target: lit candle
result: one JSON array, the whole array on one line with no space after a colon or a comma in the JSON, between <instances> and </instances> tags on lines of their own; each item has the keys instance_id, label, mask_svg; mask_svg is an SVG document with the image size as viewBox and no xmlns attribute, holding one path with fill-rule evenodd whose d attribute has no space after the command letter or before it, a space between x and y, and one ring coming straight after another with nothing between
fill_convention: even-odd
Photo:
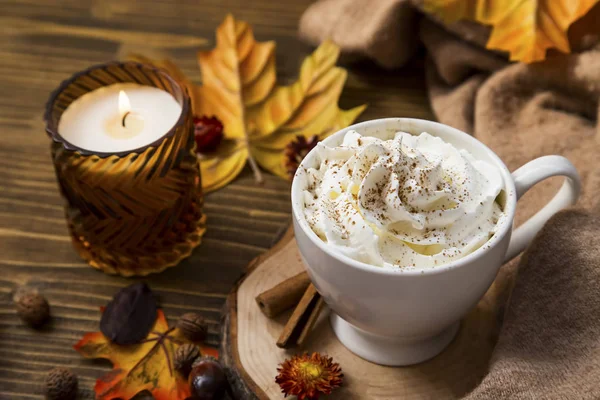
<instances>
[{"instance_id":1,"label":"lit candle","mask_svg":"<svg viewBox=\"0 0 600 400\"><path fill-rule=\"evenodd\" d=\"M79 148L90 151L105 153L114 153L138 149L153 143L166 134L176 123L182 112L181 106L171 94L159 88L131 83L117 83L94 90L85 94L71 103L61 116L58 126L58 131L64 140Z\"/></svg>"},{"instance_id":2,"label":"lit candle","mask_svg":"<svg viewBox=\"0 0 600 400\"><path fill-rule=\"evenodd\" d=\"M193 248L198 245L205 230L200 171L196 154L190 99L183 87L164 71L147 64L131 62L111 62L91 67L72 76L51 93L45 112L46 132L52 140L51 153L60 190L65 200L66 217L75 249L92 266L108 273L126 276L143 275L164 270L190 255Z\"/></svg>"}]
</instances>

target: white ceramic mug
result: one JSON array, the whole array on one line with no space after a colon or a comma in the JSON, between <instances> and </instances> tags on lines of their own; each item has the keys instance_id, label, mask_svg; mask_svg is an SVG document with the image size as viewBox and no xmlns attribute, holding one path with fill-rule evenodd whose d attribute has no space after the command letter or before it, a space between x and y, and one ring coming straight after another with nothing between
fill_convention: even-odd
<instances>
[{"instance_id":1,"label":"white ceramic mug","mask_svg":"<svg viewBox=\"0 0 600 400\"><path fill-rule=\"evenodd\" d=\"M438 267L413 270L392 269L369 265L352 259L333 250L312 231L305 219L303 211L304 167L316 167L315 151L311 151L302 162L293 182L291 195L295 236L304 263L312 281L332 311L330 320L338 339L350 350L361 357L378 364L398 366L414 364L428 359L438 354L452 341L458 329L460 319L474 307L491 285L501 265L521 252L550 217L563 208L575 203L580 193L580 179L575 168L566 158L559 156L546 156L533 160L511 174L503 162L490 149L473 137L449 126L425 120L398 118L391 118L363 122L339 131L324 140L324 144L331 146L339 145L347 131L356 130L362 135L388 139L399 131L417 134L427 132L497 167L504 179L504 200L503 209L507 217L504 223L485 245L465 257ZM533 217L513 232L512 227L517 201L526 191L540 181L556 175L566 176L564 183L554 198Z\"/></svg>"}]
</instances>

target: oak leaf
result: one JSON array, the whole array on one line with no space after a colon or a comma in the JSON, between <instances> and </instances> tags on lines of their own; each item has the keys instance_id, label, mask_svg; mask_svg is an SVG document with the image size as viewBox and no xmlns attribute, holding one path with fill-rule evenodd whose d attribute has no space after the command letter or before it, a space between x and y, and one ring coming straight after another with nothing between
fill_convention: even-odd
<instances>
[{"instance_id":1,"label":"oak leaf","mask_svg":"<svg viewBox=\"0 0 600 400\"><path fill-rule=\"evenodd\" d=\"M193 112L197 116L215 116L223 123L225 139L216 152L200 156L203 188L206 192L218 189L233 180L249 161L259 179L258 166L286 179L284 148L299 135L309 138L316 135L321 139L351 124L367 106L363 105L347 110L341 110L337 103L347 77L347 71L335 66L340 52L339 47L330 41L323 42L301 65L299 79L289 86L276 86L275 46L273 41L257 42L248 23L236 20L229 14L216 31L216 47L212 50L198 52L198 60L202 76L202 86L194 85L170 60L153 61L140 56L134 56L138 61L151 62L165 69L185 85L191 95Z\"/></svg>"},{"instance_id":2,"label":"oak leaf","mask_svg":"<svg viewBox=\"0 0 600 400\"><path fill-rule=\"evenodd\" d=\"M503 0L499 1L481 0L424 0L424 7L426 11L439 15L447 24L463 19L468 19L492 26L492 31L486 46L489 49L502 50L510 53L510 60L528 63L544 60L548 49L555 48L565 53L571 52L567 32L572 23L586 14L599 0Z\"/></svg>"},{"instance_id":3,"label":"oak leaf","mask_svg":"<svg viewBox=\"0 0 600 400\"><path fill-rule=\"evenodd\" d=\"M98 400L106 400L115 398L130 399L143 390L149 391L156 400L178 400L187 398L190 394L190 389L186 378L176 371L173 364L175 351L181 345L187 342L178 329L168 327L163 311L158 309L155 323L146 339L137 344L124 346L112 343L100 332L87 333L73 348L87 358L104 358L110 360L113 364L113 370L97 380L94 389ZM201 347L203 354L216 356L217 354L213 349Z\"/></svg>"}]
</instances>

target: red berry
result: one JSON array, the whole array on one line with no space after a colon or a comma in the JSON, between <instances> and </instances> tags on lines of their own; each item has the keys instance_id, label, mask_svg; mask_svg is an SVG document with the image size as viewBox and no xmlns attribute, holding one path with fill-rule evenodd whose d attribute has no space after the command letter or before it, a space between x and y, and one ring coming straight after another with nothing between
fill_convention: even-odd
<instances>
[{"instance_id":1,"label":"red berry","mask_svg":"<svg viewBox=\"0 0 600 400\"><path fill-rule=\"evenodd\" d=\"M195 117L193 121L194 123L194 132L197 149L196 149L198 153L208 153L216 150L223 139L223 126L220 120L214 116L210 117L203 116L201 117Z\"/></svg>"}]
</instances>

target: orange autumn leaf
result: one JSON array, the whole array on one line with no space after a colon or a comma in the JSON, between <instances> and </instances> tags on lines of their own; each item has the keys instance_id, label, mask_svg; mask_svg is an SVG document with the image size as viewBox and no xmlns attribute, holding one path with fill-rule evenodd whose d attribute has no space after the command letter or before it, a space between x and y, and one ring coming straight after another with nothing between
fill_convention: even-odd
<instances>
[{"instance_id":1,"label":"orange autumn leaf","mask_svg":"<svg viewBox=\"0 0 600 400\"><path fill-rule=\"evenodd\" d=\"M278 86L276 81L275 46L273 41L257 42L248 23L236 20L229 14L216 31L216 47L212 50L198 52L198 61L202 76L202 86L190 82L173 63L166 60L151 62L165 69L185 85L192 98L193 111L196 116L215 116L223 123L225 139L216 152L200 156L203 190L209 192L224 186L233 180L249 161L258 177L258 166L279 176L287 179L284 152L285 146L299 135L308 138L316 135L321 139L351 124L367 106L359 106L349 110L341 110L337 104L348 74L345 70L335 66L340 52L339 47L330 41L323 42L301 65L299 80L287 86ZM147 62L152 61L142 56L134 56L135 60Z\"/></svg>"},{"instance_id":2,"label":"orange autumn leaf","mask_svg":"<svg viewBox=\"0 0 600 400\"><path fill-rule=\"evenodd\" d=\"M130 399L141 391L146 390L152 394L156 400L181 400L190 396L190 389L186 378L174 369L173 362L176 349L182 344L187 342L181 334L178 329L169 328L162 310L158 310L156 321L146 340L138 344L124 346L112 343L100 332L88 333L73 347L86 358L104 358L110 360L113 364L113 370L97 380L94 389L97 400L106 400L115 398ZM216 351L208 348L201 347L202 354L217 356Z\"/></svg>"},{"instance_id":3,"label":"orange autumn leaf","mask_svg":"<svg viewBox=\"0 0 600 400\"><path fill-rule=\"evenodd\" d=\"M570 53L570 47L567 32L572 23L586 14L599 0L503 0L499 1L481 0L424 0L424 7L427 12L437 14L447 23L455 22L461 19L468 19L492 26L491 35L486 45L487 49L501 50L510 53L510 60L528 63L545 60L547 49L555 48L565 53Z\"/></svg>"}]
</instances>

